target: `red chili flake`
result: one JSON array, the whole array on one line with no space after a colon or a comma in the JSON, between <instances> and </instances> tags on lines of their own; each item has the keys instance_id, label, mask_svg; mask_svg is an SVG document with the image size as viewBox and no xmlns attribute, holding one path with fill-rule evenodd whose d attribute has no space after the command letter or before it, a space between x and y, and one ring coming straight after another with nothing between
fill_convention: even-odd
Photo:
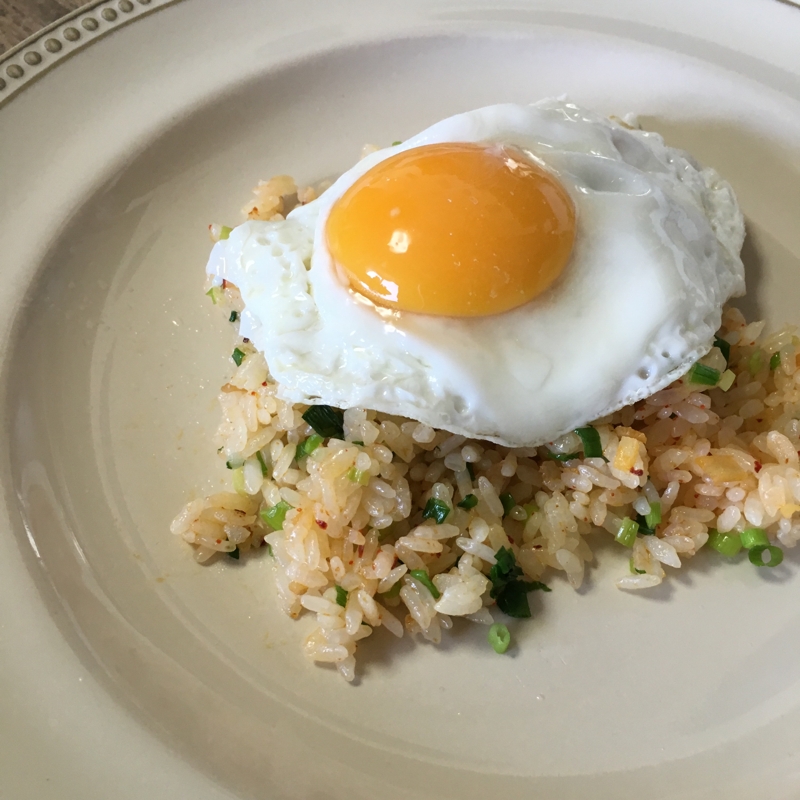
<instances>
[{"instance_id":1,"label":"red chili flake","mask_svg":"<svg viewBox=\"0 0 800 800\"><path fill-rule=\"evenodd\" d=\"M756 460L754 464L755 472L758 473L762 468L762 463Z\"/></svg>"},{"instance_id":2,"label":"red chili flake","mask_svg":"<svg viewBox=\"0 0 800 800\"><path fill-rule=\"evenodd\" d=\"M219 544L221 544L222 540L220 539L216 539L216 543Z\"/></svg>"},{"instance_id":3,"label":"red chili flake","mask_svg":"<svg viewBox=\"0 0 800 800\"><path fill-rule=\"evenodd\" d=\"M327 529L328 525L327 521L322 520L318 519L316 520L315 520L317 525L323 530Z\"/></svg>"},{"instance_id":4,"label":"red chili flake","mask_svg":"<svg viewBox=\"0 0 800 800\"><path fill-rule=\"evenodd\" d=\"M364 545L359 545L358 550L358 556L361 557L363 556L364 549Z\"/></svg>"},{"instance_id":5,"label":"red chili flake","mask_svg":"<svg viewBox=\"0 0 800 800\"><path fill-rule=\"evenodd\" d=\"M355 564L354 563L353 559L352 561L351 559L348 563L351 565Z\"/></svg>"},{"instance_id":6,"label":"red chili flake","mask_svg":"<svg viewBox=\"0 0 800 800\"><path fill-rule=\"evenodd\" d=\"M227 283L226 279L223 279L222 284L222 286L223 290L227 288Z\"/></svg>"},{"instance_id":7,"label":"red chili flake","mask_svg":"<svg viewBox=\"0 0 800 800\"><path fill-rule=\"evenodd\" d=\"M267 381L263 381L265 382L262 382L262 386L266 387L268 385Z\"/></svg>"},{"instance_id":8,"label":"red chili flake","mask_svg":"<svg viewBox=\"0 0 800 800\"><path fill-rule=\"evenodd\" d=\"M645 472L641 469L637 469L631 468L630 471L633 474L638 476L642 476Z\"/></svg>"}]
</instances>

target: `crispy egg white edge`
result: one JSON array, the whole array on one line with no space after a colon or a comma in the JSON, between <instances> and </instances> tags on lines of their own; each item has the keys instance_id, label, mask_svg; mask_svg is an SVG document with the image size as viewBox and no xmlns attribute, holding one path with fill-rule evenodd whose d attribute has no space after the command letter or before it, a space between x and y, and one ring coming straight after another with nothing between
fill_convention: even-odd
<instances>
[{"instance_id":1,"label":"crispy egg white edge","mask_svg":"<svg viewBox=\"0 0 800 800\"><path fill-rule=\"evenodd\" d=\"M259 247L290 232L296 252L282 272L260 277L263 285L242 290L247 308L242 318L242 330L267 356L273 375L282 383L281 395L296 402L327 402L334 405L358 405L418 419L433 426L511 446L539 444L657 391L685 373L694 361L709 351L725 299L744 290L743 269L738 254L745 231L732 189L711 169L700 170L687 155L666 147L658 134L632 131L568 103L547 100L533 106L494 106L443 120L402 145L372 154L346 173L318 200L291 213L286 223L246 223L217 245L208 266L211 273L242 285L256 268ZM529 131L518 132L531 110L546 114L549 141L544 143L540 128L538 140L521 143L534 157L552 143L582 149L568 156L619 160L622 148L627 148L628 167L668 176L662 181L675 196L671 202L698 210L715 232L723 269L715 269L710 310L690 344L670 366L654 379L623 378L615 398L601 406L595 397L590 410L561 420L558 425L531 437L530 431L522 437L512 435L521 428L514 422L505 429L488 427L473 415L460 424L464 405L479 403L484 391L475 376L435 350L420 346L419 330L402 330L402 314L378 310L337 281L330 263L315 255L308 270L312 249L302 233L314 231L314 253L324 253L324 224L332 204L351 183L377 163L403 150L437 141L505 141L509 128L517 146ZM255 292L283 298L288 285L301 308L293 310L293 319L280 321L273 314L268 331L250 310L258 301ZM349 318L374 321L404 346L375 363L365 355L374 349L374 336L359 336ZM309 341L302 341L305 332L330 333L312 345L328 351L323 375L302 372L303 348L309 356ZM590 124L592 136L568 137L577 132L564 125L564 121ZM332 384L343 372L353 378L343 390ZM343 361L337 337L351 349L352 358ZM277 338L289 343L288 358L275 344ZM387 372L399 377L395 388L387 385ZM417 315L417 322L435 320L441 330L441 319ZM436 376L444 373L451 375L445 386ZM506 130L497 130L498 114L504 121ZM562 180L573 195L576 186ZM500 316L519 316L519 309ZM657 364L646 367L659 372ZM443 327L455 327L450 320Z\"/></svg>"}]
</instances>

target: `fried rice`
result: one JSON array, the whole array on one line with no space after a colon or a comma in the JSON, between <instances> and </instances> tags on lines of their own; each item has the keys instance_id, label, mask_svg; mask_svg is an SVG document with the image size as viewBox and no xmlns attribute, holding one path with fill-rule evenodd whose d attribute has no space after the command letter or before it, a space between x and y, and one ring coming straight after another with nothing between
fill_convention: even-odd
<instances>
[{"instance_id":1,"label":"fried rice","mask_svg":"<svg viewBox=\"0 0 800 800\"><path fill-rule=\"evenodd\" d=\"M509 448L439 430L411 420L359 408L345 409L336 435L321 436L303 416L309 407L282 402L263 356L246 340L232 341L235 366L219 397L223 417L213 443L231 470L232 490L188 502L170 528L192 547L198 563L222 556L272 558L278 602L288 615L314 614L317 625L302 645L311 661L332 663L348 682L354 679L358 642L383 628L397 638L411 633L437 644L458 616L485 626L500 621L498 575L515 576L526 588L545 588L541 581L564 579L579 589L601 540L617 540L620 554L619 589L637 591L658 586L705 546L731 556L744 542L757 566L778 563L782 547L793 547L800 538L800 376L797 334L792 326L766 335L764 322L747 322L737 308L725 308L716 346L701 361L704 370L691 372L662 391L591 424L599 436L600 451L587 458L583 436L572 432L541 448ZM257 186L255 200L244 209L251 218L272 219L284 216L294 203L311 201L319 189L297 187L286 175ZM243 308L237 288L227 283L212 298L233 322ZM527 602L515 609L525 616ZM225 235L217 225L211 235Z\"/></svg>"}]
</instances>

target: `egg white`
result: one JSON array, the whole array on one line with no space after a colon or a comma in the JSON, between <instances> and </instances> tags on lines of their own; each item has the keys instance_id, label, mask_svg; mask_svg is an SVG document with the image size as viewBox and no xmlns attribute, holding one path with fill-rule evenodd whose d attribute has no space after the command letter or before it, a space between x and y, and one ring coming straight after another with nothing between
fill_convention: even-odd
<instances>
[{"instance_id":1,"label":"egg white","mask_svg":"<svg viewBox=\"0 0 800 800\"><path fill-rule=\"evenodd\" d=\"M284 222L246 222L214 247L207 269L217 282L226 279L240 288L245 305L239 330L263 352L285 400L367 408L420 420L431 426L512 446L538 445L664 388L710 349L725 301L744 292L744 271L739 255L744 236L744 222L731 188L713 169L702 169L686 153L667 147L659 135L631 129L565 101L548 100L532 105L495 105L445 119L398 146L374 152L345 173L317 200L294 210ZM488 142L515 145L555 174L573 199L577 213L576 242L569 263L556 283L533 301L501 315L463 319L396 312L377 307L350 289L337 273L326 247L325 224L332 205L357 178L381 161L405 149L441 142Z\"/></svg>"}]
</instances>

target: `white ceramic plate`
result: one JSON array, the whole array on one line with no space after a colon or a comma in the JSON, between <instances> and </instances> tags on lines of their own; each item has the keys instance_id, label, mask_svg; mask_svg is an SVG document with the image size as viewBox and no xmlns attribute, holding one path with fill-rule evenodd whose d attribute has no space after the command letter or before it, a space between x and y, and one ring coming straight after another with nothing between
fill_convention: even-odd
<instances>
[{"instance_id":1,"label":"white ceramic plate","mask_svg":"<svg viewBox=\"0 0 800 800\"><path fill-rule=\"evenodd\" d=\"M439 648L404 641L390 648L368 639L356 687L305 661L297 646L304 628L276 611L266 560L199 567L166 527L186 497L226 480L208 440L216 419L215 394L229 364L230 327L213 313L201 292L209 221L233 221L254 180L284 171L308 181L341 171L354 161L362 143L398 140L449 114L485 104L564 94L606 113L639 112L644 123L719 170L736 187L748 219L748 311L798 323L800 259L800 8L770 0L630 0L510 0L500 8L485 0L339 3L190 0L175 4L119 1L94 4L5 59L1 69L0 186L2 405L3 558L0 565L0 796L12 798L486 798L791 798L800 794L800 577L796 552L774 571L724 565L703 554L658 593L633 596L613 588L620 561L604 557L580 594L557 582L534 621L518 626L515 657L497 657L484 643L485 630L465 627Z\"/></svg>"}]
</instances>

